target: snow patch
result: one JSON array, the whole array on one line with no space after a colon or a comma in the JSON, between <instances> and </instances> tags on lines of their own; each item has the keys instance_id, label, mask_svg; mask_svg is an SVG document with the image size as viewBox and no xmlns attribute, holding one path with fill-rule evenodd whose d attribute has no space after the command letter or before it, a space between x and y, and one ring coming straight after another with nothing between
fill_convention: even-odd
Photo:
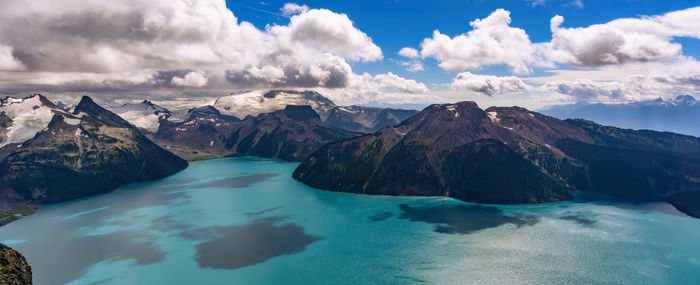
<instances>
[{"instance_id":1,"label":"snow patch","mask_svg":"<svg viewBox=\"0 0 700 285\"><path fill-rule=\"evenodd\" d=\"M66 117L64 115L64 121L66 124L73 125L79 125L81 121L81 120L76 118Z\"/></svg>"},{"instance_id":2,"label":"snow patch","mask_svg":"<svg viewBox=\"0 0 700 285\"><path fill-rule=\"evenodd\" d=\"M234 116L240 118L244 118L249 115L256 116L262 113L267 113L285 109L286 105L309 105L323 117L333 106L327 102L319 101L301 94L282 92L277 93L274 98L266 98L264 95L266 91L259 90L246 93L232 95L218 98L212 105L223 114Z\"/></svg>"},{"instance_id":3,"label":"snow patch","mask_svg":"<svg viewBox=\"0 0 700 285\"><path fill-rule=\"evenodd\" d=\"M75 136L80 136L81 134L81 129L79 128L77 128L75 134Z\"/></svg>"},{"instance_id":4,"label":"snow patch","mask_svg":"<svg viewBox=\"0 0 700 285\"><path fill-rule=\"evenodd\" d=\"M20 143L32 138L40 131L47 127L52 118L56 112L65 113L65 111L44 105L39 96L35 96L23 99L18 99L9 97L4 100L0 106L0 112L4 112L12 120L12 124L7 129L6 138L0 143L0 147L13 143Z\"/></svg>"},{"instance_id":5,"label":"snow patch","mask_svg":"<svg viewBox=\"0 0 700 285\"><path fill-rule=\"evenodd\" d=\"M210 146L213 146L214 142L212 141L214 140L210 141Z\"/></svg>"},{"instance_id":6,"label":"snow patch","mask_svg":"<svg viewBox=\"0 0 700 285\"><path fill-rule=\"evenodd\" d=\"M487 114L490 120L495 124L499 123L500 120L497 116L497 112L487 112Z\"/></svg>"},{"instance_id":7,"label":"snow patch","mask_svg":"<svg viewBox=\"0 0 700 285\"><path fill-rule=\"evenodd\" d=\"M166 118L170 115L170 112L166 109L146 101L136 104L125 104L119 107L111 108L109 109L136 127L146 130L149 132L154 133L158 130L161 119Z\"/></svg>"}]
</instances>

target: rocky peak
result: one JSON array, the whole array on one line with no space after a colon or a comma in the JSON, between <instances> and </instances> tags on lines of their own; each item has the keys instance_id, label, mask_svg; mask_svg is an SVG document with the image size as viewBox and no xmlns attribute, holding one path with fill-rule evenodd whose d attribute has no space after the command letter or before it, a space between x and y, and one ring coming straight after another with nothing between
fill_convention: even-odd
<instances>
[{"instance_id":1,"label":"rocky peak","mask_svg":"<svg viewBox=\"0 0 700 285\"><path fill-rule=\"evenodd\" d=\"M310 105L287 105L284 110L284 114L289 118L295 121L307 121L313 119L319 119L320 121L320 116L314 111Z\"/></svg>"},{"instance_id":2,"label":"rocky peak","mask_svg":"<svg viewBox=\"0 0 700 285\"><path fill-rule=\"evenodd\" d=\"M105 123L115 126L119 126L126 127L132 125L119 116L107 110L96 103L88 96L83 96L80 101L78 105L74 108L73 114L79 117L84 113L93 116L97 118Z\"/></svg>"}]
</instances>

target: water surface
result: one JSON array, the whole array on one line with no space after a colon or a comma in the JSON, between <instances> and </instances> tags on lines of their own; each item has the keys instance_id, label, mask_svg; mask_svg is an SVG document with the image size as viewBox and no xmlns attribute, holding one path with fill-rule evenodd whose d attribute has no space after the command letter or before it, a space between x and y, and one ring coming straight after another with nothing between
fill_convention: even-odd
<instances>
[{"instance_id":1,"label":"water surface","mask_svg":"<svg viewBox=\"0 0 700 285\"><path fill-rule=\"evenodd\" d=\"M32 265L36 284L335 284L475 283L484 284L645 283L694 284L700 277L700 220L682 216L666 203L633 204L582 199L578 201L535 205L499 206L472 204L446 198L427 198L368 196L315 190L291 179L290 175L297 164L257 158L228 158L196 162L184 171L159 181L127 185L111 193L43 207L35 214L0 228L0 241L22 252Z\"/></svg>"}]
</instances>

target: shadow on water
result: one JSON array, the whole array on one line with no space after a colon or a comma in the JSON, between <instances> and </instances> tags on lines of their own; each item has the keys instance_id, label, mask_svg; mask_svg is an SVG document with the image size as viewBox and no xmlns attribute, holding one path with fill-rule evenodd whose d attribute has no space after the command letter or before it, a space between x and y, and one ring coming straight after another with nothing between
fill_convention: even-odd
<instances>
[{"instance_id":1,"label":"shadow on water","mask_svg":"<svg viewBox=\"0 0 700 285\"><path fill-rule=\"evenodd\" d=\"M587 213L578 211L574 212L570 211L567 211L562 215L558 217L559 219L572 221L577 223L584 227L591 228L595 227L597 221L590 216L594 215L591 213Z\"/></svg>"},{"instance_id":2,"label":"shadow on water","mask_svg":"<svg viewBox=\"0 0 700 285\"><path fill-rule=\"evenodd\" d=\"M369 220L375 222L383 221L388 219L392 217L393 215L393 213L389 212L382 212L373 215L369 217Z\"/></svg>"},{"instance_id":3,"label":"shadow on water","mask_svg":"<svg viewBox=\"0 0 700 285\"><path fill-rule=\"evenodd\" d=\"M399 218L408 220L435 224L435 232L447 234L469 234L484 229L497 227L506 224L513 224L519 227L533 225L539 222L539 218L534 215L521 215L515 216L505 215L502 210L496 207L477 205L446 205L423 207L403 204L399 206L402 213Z\"/></svg>"},{"instance_id":4,"label":"shadow on water","mask_svg":"<svg viewBox=\"0 0 700 285\"><path fill-rule=\"evenodd\" d=\"M262 263L272 258L285 255L290 255L304 251L308 245L320 240L321 238L307 234L301 226L291 223L278 224L287 218L281 217L271 217L254 221L250 224L210 227L183 232L178 235L183 239L203 241L196 246L197 252L196 259L199 267L203 268L226 269L237 269Z\"/></svg>"},{"instance_id":5,"label":"shadow on water","mask_svg":"<svg viewBox=\"0 0 700 285\"><path fill-rule=\"evenodd\" d=\"M245 188L250 186L254 184L262 182L279 175L275 173L266 173L264 174L256 174L223 178L207 182L197 184L190 186L190 189L213 188Z\"/></svg>"},{"instance_id":6,"label":"shadow on water","mask_svg":"<svg viewBox=\"0 0 700 285\"><path fill-rule=\"evenodd\" d=\"M655 212L687 217L685 213L679 211L672 205L666 202L658 201L653 202L645 201L628 201L617 199L613 197L600 194L585 193L574 194L574 198L573 202L580 203L587 203L604 206L610 206L627 210L636 210L644 213Z\"/></svg>"}]
</instances>

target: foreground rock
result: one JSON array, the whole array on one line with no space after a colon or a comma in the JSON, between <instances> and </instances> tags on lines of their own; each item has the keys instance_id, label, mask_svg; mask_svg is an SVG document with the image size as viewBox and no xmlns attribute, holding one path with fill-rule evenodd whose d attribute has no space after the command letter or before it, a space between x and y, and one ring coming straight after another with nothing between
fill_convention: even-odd
<instances>
[{"instance_id":1,"label":"foreground rock","mask_svg":"<svg viewBox=\"0 0 700 285\"><path fill-rule=\"evenodd\" d=\"M14 250L1 244L0 245L0 284L15 285L27 285L32 284L32 269L21 254Z\"/></svg>"},{"instance_id":2,"label":"foreground rock","mask_svg":"<svg viewBox=\"0 0 700 285\"><path fill-rule=\"evenodd\" d=\"M16 145L7 145L2 152L5 156L0 163L0 210L11 214L27 208L43 204L64 201L113 190L122 184L134 182L159 179L183 169L187 166L187 162L158 146L145 137L138 129L120 117L95 104L89 97L84 97L72 113L61 110L53 110L50 122L30 139Z\"/></svg>"},{"instance_id":3,"label":"foreground rock","mask_svg":"<svg viewBox=\"0 0 700 285\"><path fill-rule=\"evenodd\" d=\"M480 109L474 102L461 102L456 104L433 105L395 127L388 127L374 133L326 145L303 162L293 173L294 178L314 187L328 190L370 194L436 196L447 196L471 202L504 204L549 202L572 199L571 192L590 192L636 201L668 201L690 215L698 216L697 209L692 211L678 203L699 205L700 175L700 138L659 132L623 130L580 120L561 120L515 107Z\"/></svg>"},{"instance_id":4,"label":"foreground rock","mask_svg":"<svg viewBox=\"0 0 700 285\"><path fill-rule=\"evenodd\" d=\"M299 161L305 158L324 144L358 135L357 133L332 128L322 123L319 116L309 105L304 106L288 106L283 110L251 116L241 120L231 116L223 115L215 108L210 106L198 108L191 110L189 119L180 123L170 123L161 127L154 137L157 143L184 158L189 160L228 156L241 156L246 155L275 158L290 161Z\"/></svg>"}]
</instances>

